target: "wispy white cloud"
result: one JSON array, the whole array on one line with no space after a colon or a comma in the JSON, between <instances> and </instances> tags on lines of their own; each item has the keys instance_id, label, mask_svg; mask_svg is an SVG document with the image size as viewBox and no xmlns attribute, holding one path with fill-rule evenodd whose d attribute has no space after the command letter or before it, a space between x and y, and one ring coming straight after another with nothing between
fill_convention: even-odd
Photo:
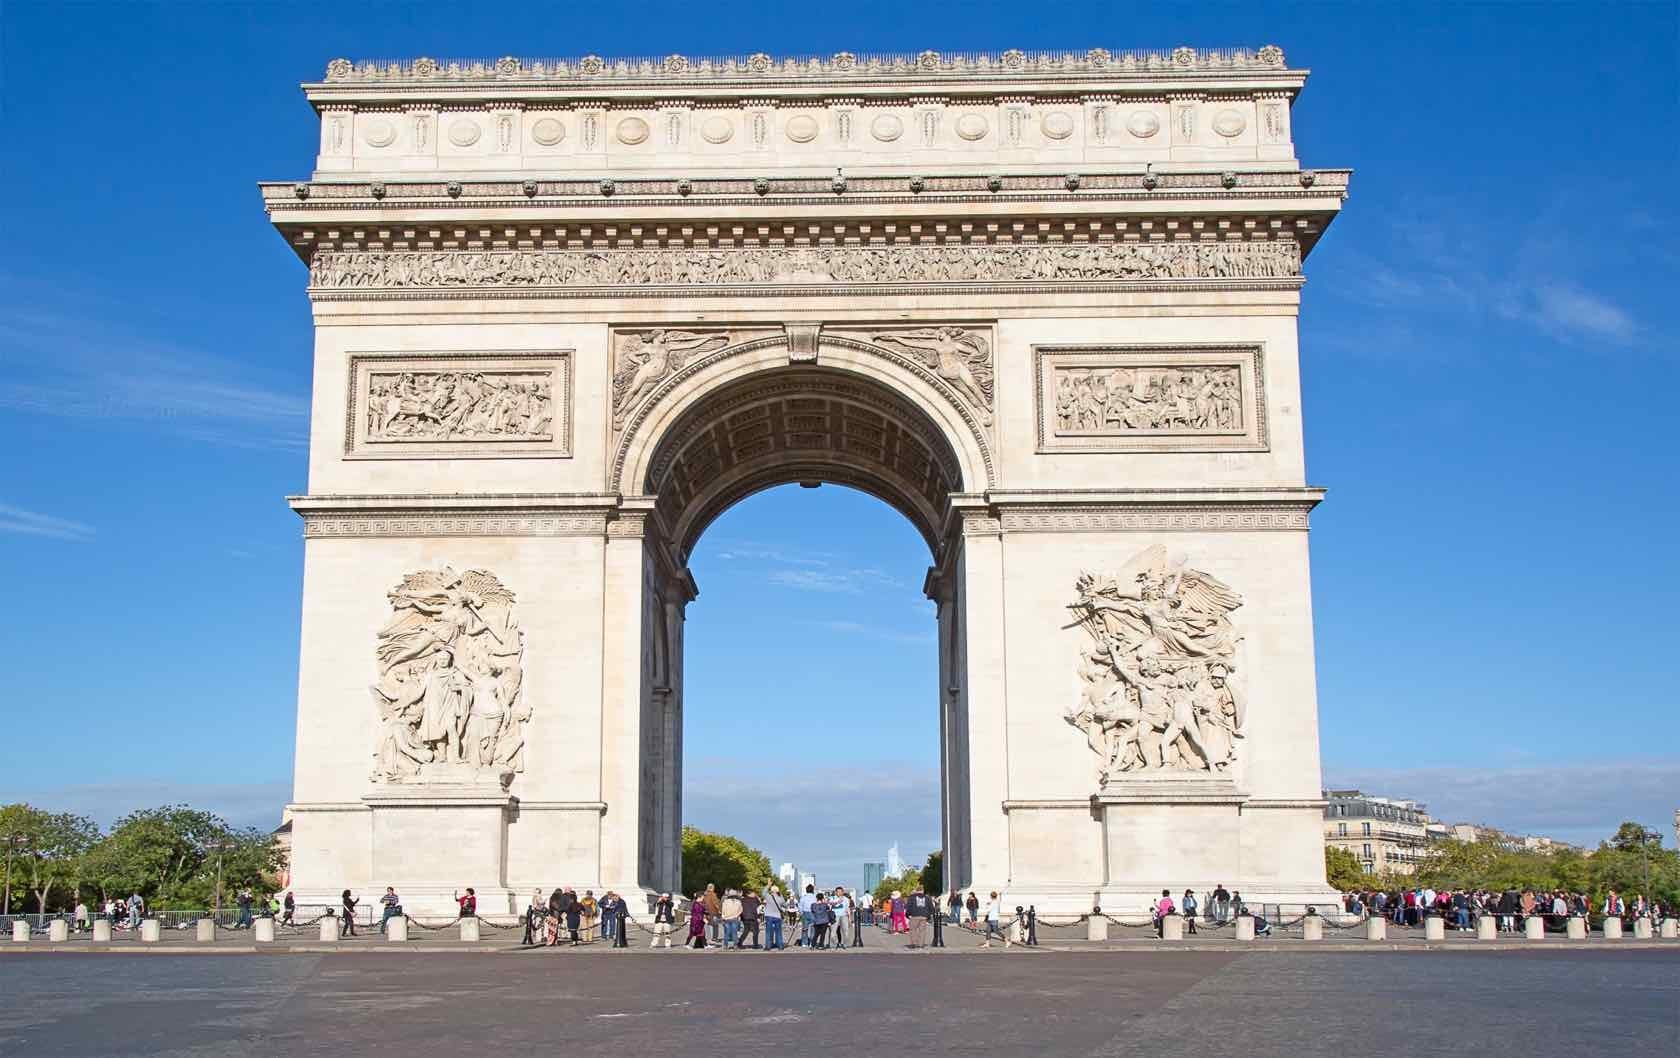
<instances>
[{"instance_id":1,"label":"wispy white cloud","mask_svg":"<svg viewBox=\"0 0 1680 1058\"><path fill-rule=\"evenodd\" d=\"M1590 847L1611 836L1622 821L1638 820L1665 833L1671 842L1676 792L1680 790L1680 759L1617 760L1404 769L1342 765L1326 765L1326 786L1335 788L1356 787L1377 795L1414 798L1426 802L1432 815L1445 821L1482 823L1521 833L1543 834Z\"/></svg>"},{"instance_id":2,"label":"wispy white cloud","mask_svg":"<svg viewBox=\"0 0 1680 1058\"><path fill-rule=\"evenodd\" d=\"M309 409L307 394L264 383L248 364L113 329L110 325L70 313L10 305L0 321L0 350L21 366L0 380L0 408L89 422L120 422L152 427L220 446L302 448L306 439Z\"/></svg>"},{"instance_id":3,"label":"wispy white cloud","mask_svg":"<svg viewBox=\"0 0 1680 1058\"><path fill-rule=\"evenodd\" d=\"M857 594L876 587L903 588L905 583L880 570L871 568L846 568L829 570L811 569L783 569L770 571L768 578L772 583L800 590Z\"/></svg>"},{"instance_id":4,"label":"wispy white cloud","mask_svg":"<svg viewBox=\"0 0 1680 1058\"><path fill-rule=\"evenodd\" d=\"M1627 312L1600 296L1565 283L1550 283L1535 290L1540 318L1548 328L1559 332L1600 338L1618 342L1629 342L1637 332L1635 321Z\"/></svg>"},{"instance_id":5,"label":"wispy white cloud","mask_svg":"<svg viewBox=\"0 0 1680 1058\"><path fill-rule=\"evenodd\" d=\"M885 642L919 645L931 645L937 642L937 635L930 616L926 631L904 631L847 620L805 621L800 624L840 635L853 635Z\"/></svg>"},{"instance_id":6,"label":"wispy white cloud","mask_svg":"<svg viewBox=\"0 0 1680 1058\"><path fill-rule=\"evenodd\" d=\"M716 559L727 561L757 561L802 566L826 566L834 556L830 552L804 551L794 553L772 546L754 543L724 543L715 554Z\"/></svg>"},{"instance_id":7,"label":"wispy white cloud","mask_svg":"<svg viewBox=\"0 0 1680 1058\"><path fill-rule=\"evenodd\" d=\"M90 540L95 534L95 528L82 523L13 506L0 504L0 533L40 536L62 540L78 542Z\"/></svg>"}]
</instances>

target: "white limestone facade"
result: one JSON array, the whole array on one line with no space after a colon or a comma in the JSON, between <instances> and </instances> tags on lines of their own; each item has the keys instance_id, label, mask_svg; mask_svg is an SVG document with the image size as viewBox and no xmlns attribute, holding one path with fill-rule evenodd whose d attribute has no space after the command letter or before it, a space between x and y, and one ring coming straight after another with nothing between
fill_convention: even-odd
<instances>
[{"instance_id":1,"label":"white limestone facade","mask_svg":"<svg viewBox=\"0 0 1680 1058\"><path fill-rule=\"evenodd\" d=\"M859 487L904 512L929 543L928 595L938 603L942 807L949 878L1049 912L1140 909L1160 888L1239 888L1249 901L1326 902L1307 534L1309 513L1323 495L1304 474L1297 329L1303 261L1343 204L1349 173L1300 168L1288 113L1307 76L1270 47L1254 51L746 58L370 65L336 61L304 91L322 120L312 177L261 187L269 217L306 266L316 331L308 491L292 498L306 536L292 859L293 888L306 903L397 885L410 911L439 910L472 885L486 911L513 911L520 894L561 884L635 894L676 887L680 874L684 627L705 609L686 559L708 522L747 494L790 481Z\"/></svg>"}]
</instances>

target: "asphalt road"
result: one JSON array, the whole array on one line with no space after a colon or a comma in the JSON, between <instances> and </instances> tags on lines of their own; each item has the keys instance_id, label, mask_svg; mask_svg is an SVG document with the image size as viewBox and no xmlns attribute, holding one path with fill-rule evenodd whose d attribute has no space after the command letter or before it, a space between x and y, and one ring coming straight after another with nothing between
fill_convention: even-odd
<instances>
[{"instance_id":1,"label":"asphalt road","mask_svg":"<svg viewBox=\"0 0 1680 1058\"><path fill-rule=\"evenodd\" d=\"M454 953L322 955L47 954L0 960L0 1056L238 1056L399 1055L403 1058L455 1058L463 1054L599 1056L873 1055L1238 1056L1400 1056L1461 1053L1483 1058L1680 1055L1680 951L1430 952L1374 954L1303 952L1068 953L699 953L577 958L542 950L508 955Z\"/></svg>"}]
</instances>

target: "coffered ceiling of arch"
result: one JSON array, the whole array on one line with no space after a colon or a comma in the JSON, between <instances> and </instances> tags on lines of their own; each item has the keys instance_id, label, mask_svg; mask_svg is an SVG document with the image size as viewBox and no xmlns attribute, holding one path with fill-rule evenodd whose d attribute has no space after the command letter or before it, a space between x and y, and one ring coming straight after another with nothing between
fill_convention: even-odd
<instances>
[{"instance_id":1,"label":"coffered ceiling of arch","mask_svg":"<svg viewBox=\"0 0 1680 1058\"><path fill-rule=\"evenodd\" d=\"M673 427L653 461L646 485L684 558L707 523L746 495L778 484L823 482L849 485L874 494L906 514L936 550L938 529L950 494L963 488L956 456L922 411L879 384L833 370L789 367L751 376L702 401Z\"/></svg>"}]
</instances>

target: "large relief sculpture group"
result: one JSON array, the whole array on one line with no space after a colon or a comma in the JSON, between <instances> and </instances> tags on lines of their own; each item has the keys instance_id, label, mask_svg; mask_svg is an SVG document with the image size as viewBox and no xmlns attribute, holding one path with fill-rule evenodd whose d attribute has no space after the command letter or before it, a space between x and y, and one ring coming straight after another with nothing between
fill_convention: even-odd
<instances>
[{"instance_id":1,"label":"large relief sculpture group","mask_svg":"<svg viewBox=\"0 0 1680 1058\"><path fill-rule=\"evenodd\" d=\"M377 782L430 781L469 782L493 779L504 784L524 766L525 726L532 712L522 696L524 635L513 613L514 597L493 574L477 569L458 574L447 567L410 573L388 595L394 614L378 634L377 657L380 680L370 689L381 722L373 779Z\"/></svg>"},{"instance_id":2,"label":"large relief sculpture group","mask_svg":"<svg viewBox=\"0 0 1680 1058\"><path fill-rule=\"evenodd\" d=\"M1070 609L1093 642L1082 654L1079 670L1082 688L1078 701L1065 712L1067 721L1083 731L1099 759L1099 780L1104 787L1131 773L1164 772L1227 773L1232 767L1243 731L1245 703L1235 678L1238 637L1228 616L1242 604L1240 596L1212 576L1169 558L1163 546L1148 548L1115 574L1083 573L1076 583L1079 599Z\"/></svg>"},{"instance_id":3,"label":"large relief sculpture group","mask_svg":"<svg viewBox=\"0 0 1680 1058\"><path fill-rule=\"evenodd\" d=\"M374 375L368 380L367 435L370 440L428 440L547 439L551 437L554 414L551 381L547 373L461 372L407 372Z\"/></svg>"}]
</instances>

